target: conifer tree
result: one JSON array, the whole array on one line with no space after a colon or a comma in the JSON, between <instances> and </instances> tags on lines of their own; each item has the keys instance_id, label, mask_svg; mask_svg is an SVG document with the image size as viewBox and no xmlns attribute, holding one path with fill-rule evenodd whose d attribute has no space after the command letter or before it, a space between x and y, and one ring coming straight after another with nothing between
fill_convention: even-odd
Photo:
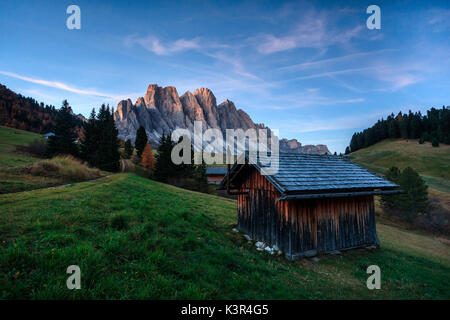
<instances>
[{"instance_id":1,"label":"conifer tree","mask_svg":"<svg viewBox=\"0 0 450 320\"><path fill-rule=\"evenodd\" d=\"M81 141L81 155L82 159L88 162L92 166L97 167L99 166L98 151L98 129L97 125L95 108L93 108L90 115L88 121L84 123L83 128L84 137Z\"/></svg>"},{"instance_id":2,"label":"conifer tree","mask_svg":"<svg viewBox=\"0 0 450 320\"><path fill-rule=\"evenodd\" d=\"M127 160L128 159L132 156L134 148L132 144L130 139L129 139L125 142L124 151L124 156Z\"/></svg>"},{"instance_id":3,"label":"conifer tree","mask_svg":"<svg viewBox=\"0 0 450 320\"><path fill-rule=\"evenodd\" d=\"M171 149L172 149L170 137L166 137L164 133L160 136L158 151L156 155L156 161L154 171L154 176L156 180L160 181L165 182L171 174L172 163L171 158Z\"/></svg>"},{"instance_id":4,"label":"conifer tree","mask_svg":"<svg viewBox=\"0 0 450 320\"><path fill-rule=\"evenodd\" d=\"M77 135L75 131L75 124L74 119L71 112L71 109L67 101L68 100L63 100L62 106L59 110L57 114L55 126L54 131L55 135L48 138L47 155L51 157L60 154L67 154L75 156L78 156L78 150L75 141L77 139Z\"/></svg>"},{"instance_id":5,"label":"conifer tree","mask_svg":"<svg viewBox=\"0 0 450 320\"><path fill-rule=\"evenodd\" d=\"M406 217L410 220L414 219L417 213L425 209L428 202L428 197L427 186L424 181L417 172L410 167L406 167L398 177L398 183L400 187L405 193L399 195L396 204L400 210L406 213Z\"/></svg>"},{"instance_id":6,"label":"conifer tree","mask_svg":"<svg viewBox=\"0 0 450 320\"><path fill-rule=\"evenodd\" d=\"M82 142L82 152L83 158L92 166L94 166L106 171L117 172L120 168L120 159L118 133L113 116L113 111L109 107L102 104L97 115L95 113L95 108L91 113L91 115L88 121L84 126L84 132L85 136Z\"/></svg>"},{"instance_id":7,"label":"conifer tree","mask_svg":"<svg viewBox=\"0 0 450 320\"><path fill-rule=\"evenodd\" d=\"M398 179L400 174L400 170L396 167L394 166L387 170L385 174L385 178L390 181L394 183L398 184ZM386 196L381 196L381 202L382 206L386 209L393 209L395 206L395 197L393 196L388 195Z\"/></svg>"},{"instance_id":8,"label":"conifer tree","mask_svg":"<svg viewBox=\"0 0 450 320\"><path fill-rule=\"evenodd\" d=\"M202 164L196 166L195 171L195 178L197 182L197 186L199 191L202 192L208 192L208 183L206 173L206 165L204 161L202 159Z\"/></svg>"},{"instance_id":9,"label":"conifer tree","mask_svg":"<svg viewBox=\"0 0 450 320\"><path fill-rule=\"evenodd\" d=\"M347 146L345 150L345 154L348 155L346 154L350 154L350 148Z\"/></svg>"},{"instance_id":10,"label":"conifer tree","mask_svg":"<svg viewBox=\"0 0 450 320\"><path fill-rule=\"evenodd\" d=\"M136 134L135 147L138 157L141 157L143 151L148 141L146 131L144 127L142 126L140 126Z\"/></svg>"},{"instance_id":11,"label":"conifer tree","mask_svg":"<svg viewBox=\"0 0 450 320\"><path fill-rule=\"evenodd\" d=\"M406 168L402 171L395 167L391 167L386 173L385 177L391 181L399 185L400 189L405 192L402 194L391 196L382 196L381 201L384 208L391 210L395 210L399 212L409 220L413 220L418 213L426 208L428 201L428 197L427 186L424 181L416 171L409 167Z\"/></svg>"}]
</instances>

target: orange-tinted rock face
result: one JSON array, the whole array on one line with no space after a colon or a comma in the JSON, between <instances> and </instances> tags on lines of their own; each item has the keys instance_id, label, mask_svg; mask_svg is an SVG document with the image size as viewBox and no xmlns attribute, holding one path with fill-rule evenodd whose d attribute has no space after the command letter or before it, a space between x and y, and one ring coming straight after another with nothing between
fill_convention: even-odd
<instances>
[{"instance_id":1,"label":"orange-tinted rock face","mask_svg":"<svg viewBox=\"0 0 450 320\"><path fill-rule=\"evenodd\" d=\"M202 121L203 130L211 128L218 129L225 134L226 129L267 129L270 137L270 129L261 124L255 124L247 113L240 109L237 109L234 103L227 99L217 106L216 98L211 90L207 88L196 89L192 94L189 90L180 97L174 86L160 87L156 84L150 84L144 97L139 97L134 105L129 99L120 101L115 112L116 125L119 131L119 138L125 140L130 139L134 141L137 129L141 126L145 127L150 142L156 146L162 134L169 134L177 128L186 128L193 133L194 121ZM280 143L280 151L322 153L328 152L326 146L318 148L314 146L303 146L294 139L290 140L282 139Z\"/></svg>"}]
</instances>

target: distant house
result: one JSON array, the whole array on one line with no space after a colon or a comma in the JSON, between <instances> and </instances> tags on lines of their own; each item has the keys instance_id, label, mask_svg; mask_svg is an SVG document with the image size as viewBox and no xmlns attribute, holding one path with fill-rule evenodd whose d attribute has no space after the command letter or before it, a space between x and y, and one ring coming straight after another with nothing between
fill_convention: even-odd
<instances>
[{"instance_id":1,"label":"distant house","mask_svg":"<svg viewBox=\"0 0 450 320\"><path fill-rule=\"evenodd\" d=\"M46 139L47 139L52 136L54 136L56 135L52 132L50 132L45 134L42 136Z\"/></svg>"},{"instance_id":2,"label":"distant house","mask_svg":"<svg viewBox=\"0 0 450 320\"><path fill-rule=\"evenodd\" d=\"M288 259L314 255L320 252L329 252L379 244L375 223L374 195L399 193L398 186L352 163L343 157L327 155L280 153L278 162L280 167L275 175L263 175L265 167L259 157L255 163L250 162L247 153L244 164L235 164L220 184L222 188L227 188L229 194L237 194L238 228L246 233L252 238L282 251Z\"/></svg>"},{"instance_id":3,"label":"distant house","mask_svg":"<svg viewBox=\"0 0 450 320\"><path fill-rule=\"evenodd\" d=\"M206 172L207 180L209 184L220 184L227 172L227 169L225 168L206 168Z\"/></svg>"}]
</instances>

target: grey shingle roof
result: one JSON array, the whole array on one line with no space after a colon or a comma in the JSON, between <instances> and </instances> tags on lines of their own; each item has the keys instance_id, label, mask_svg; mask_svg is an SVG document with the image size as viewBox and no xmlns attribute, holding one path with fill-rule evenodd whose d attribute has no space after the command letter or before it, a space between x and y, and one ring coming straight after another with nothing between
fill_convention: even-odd
<instances>
[{"instance_id":1,"label":"grey shingle roof","mask_svg":"<svg viewBox=\"0 0 450 320\"><path fill-rule=\"evenodd\" d=\"M319 155L288 153L280 153L278 161L278 172L273 175L266 175L266 177L282 194L291 193L313 193L326 191L336 192L340 190L349 190L354 191L382 189L382 190L395 189L397 185L376 175L340 156L326 155ZM257 156L257 162L252 164L261 172L265 172L268 166L262 165L267 158ZM231 177L234 178L233 174L238 170L239 165L234 165L232 172ZM250 159L248 153L245 158Z\"/></svg>"}]
</instances>

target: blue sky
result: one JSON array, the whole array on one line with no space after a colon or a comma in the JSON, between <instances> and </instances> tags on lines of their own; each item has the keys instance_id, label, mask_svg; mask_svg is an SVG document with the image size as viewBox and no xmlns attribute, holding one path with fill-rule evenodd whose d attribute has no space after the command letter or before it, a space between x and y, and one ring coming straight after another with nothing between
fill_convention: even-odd
<instances>
[{"instance_id":1,"label":"blue sky","mask_svg":"<svg viewBox=\"0 0 450 320\"><path fill-rule=\"evenodd\" d=\"M15 91L59 107L63 99L68 99L75 112L88 115L91 109L105 102L115 107L121 98L130 98L134 101L144 94L149 83L177 87L179 94L202 87L209 87L214 93L219 103L227 98L248 113L255 122L262 122L274 129L279 129L281 137L296 138L303 144L327 144L332 152L343 152L353 132L366 128L392 111L424 110L450 104L450 5L448 1L315 1L311 2L253 1L244 2L222 1L58 1L0 1L0 82ZM81 30L67 30L66 25L66 7L76 3L81 9ZM369 30L366 26L366 7L376 3L381 9L381 30Z\"/></svg>"}]
</instances>

